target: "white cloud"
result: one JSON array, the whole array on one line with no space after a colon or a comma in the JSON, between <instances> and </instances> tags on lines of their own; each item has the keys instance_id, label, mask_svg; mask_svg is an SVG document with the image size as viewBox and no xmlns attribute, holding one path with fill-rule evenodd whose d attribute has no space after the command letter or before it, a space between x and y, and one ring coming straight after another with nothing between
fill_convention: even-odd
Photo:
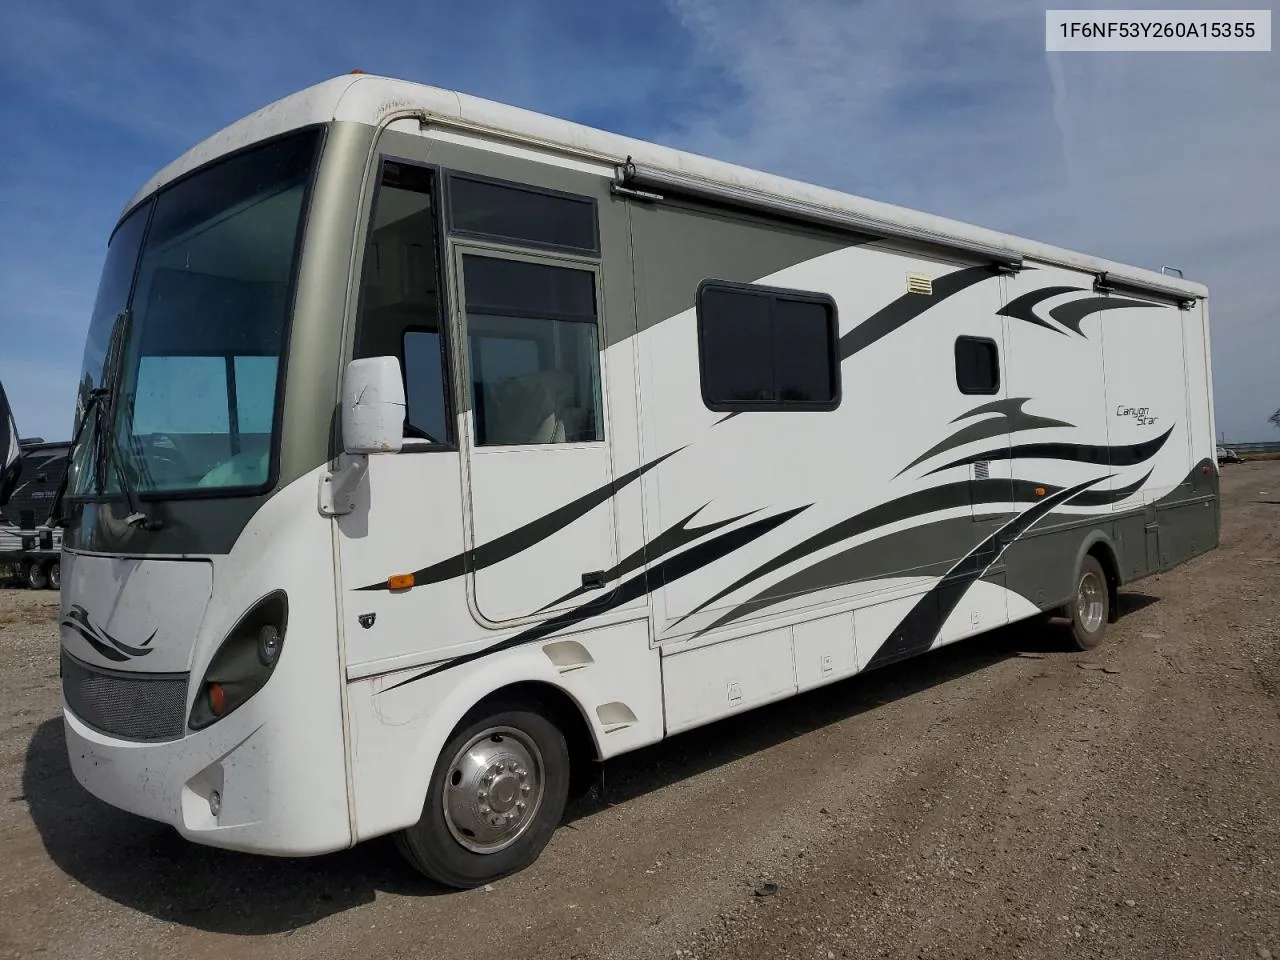
<instances>
[{"instance_id":1,"label":"white cloud","mask_svg":"<svg viewBox=\"0 0 1280 960\"><path fill-rule=\"evenodd\" d=\"M63 434L104 243L120 207L153 170L220 126L293 89L353 67L436 82L886 200L1147 266L1173 263L1211 286L1219 424L1234 438L1276 435L1264 419L1280 402L1275 370L1280 334L1269 281L1280 252L1280 123L1280 64L1268 54L1044 54L1043 7L1017 0L669 0L693 47L674 41L648 12L557 4L484 18L471 11L408 7L391 18L329 0L283 0L246 18L212 5L127 0L87 7L46 0L0 5L0 27L13 96L1 110L24 134L0 152L0 276L7 339L0 375L27 384L8 393L32 431ZM86 142L111 148L111 156L85 155ZM51 397L65 384L65 403Z\"/></svg>"},{"instance_id":2,"label":"white cloud","mask_svg":"<svg viewBox=\"0 0 1280 960\"><path fill-rule=\"evenodd\" d=\"M1280 67L1270 54L1045 54L1043 7L1015 0L930 1L907 5L889 0L670 0L678 17L737 84L741 96L727 108L689 112L663 137L682 146L757 167L1149 267L1174 264L1211 287L1218 426L1236 439L1274 435L1264 418L1280 404L1275 368L1280 356L1280 323L1269 278L1280 255L1280 194L1274 184L1280 166Z\"/></svg>"}]
</instances>

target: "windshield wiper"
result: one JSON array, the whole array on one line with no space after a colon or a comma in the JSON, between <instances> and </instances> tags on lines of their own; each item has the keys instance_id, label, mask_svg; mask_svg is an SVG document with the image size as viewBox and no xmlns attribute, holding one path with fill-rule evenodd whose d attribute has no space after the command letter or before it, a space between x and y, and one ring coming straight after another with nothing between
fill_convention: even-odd
<instances>
[{"instance_id":1,"label":"windshield wiper","mask_svg":"<svg viewBox=\"0 0 1280 960\"><path fill-rule=\"evenodd\" d=\"M141 524L147 530L159 530L161 523L152 519L141 509L134 489L122 465L113 431L106 424L104 417L109 416L109 409L104 402L111 396L108 388L95 388L89 392L81 421L71 442L67 458L72 459L87 425L92 421L95 426L88 441L109 444L108 452L124 497L128 514L125 519L126 524L133 525ZM51 505L48 520L48 526L66 526L61 511L72 472L70 461Z\"/></svg>"},{"instance_id":2,"label":"windshield wiper","mask_svg":"<svg viewBox=\"0 0 1280 960\"><path fill-rule=\"evenodd\" d=\"M65 519L60 511L69 485L77 450L81 439L92 417L96 424L98 407L108 394L106 388L89 389L80 421L71 440L67 454L68 464L59 486L51 503L47 521L48 526L65 526Z\"/></svg>"},{"instance_id":3,"label":"windshield wiper","mask_svg":"<svg viewBox=\"0 0 1280 960\"><path fill-rule=\"evenodd\" d=\"M107 397L110 402L106 404L99 403L97 407L98 442L106 445L128 512L124 522L128 525L141 525L143 529L158 530L162 524L152 520L141 510L135 490L122 461L115 431L116 417L119 404L119 388L123 375L123 363L132 326L133 312L127 308L117 316L113 331L114 339L104 378L104 383L111 383Z\"/></svg>"},{"instance_id":4,"label":"windshield wiper","mask_svg":"<svg viewBox=\"0 0 1280 960\"><path fill-rule=\"evenodd\" d=\"M105 453L114 469L128 512L124 522L130 526L141 525L143 529L154 531L161 528L161 522L152 519L141 509L136 492L125 470L119 450L113 423L117 405L117 389L103 386L89 390L82 418L67 456L73 456L85 427L92 419L95 425L89 439L92 446L85 466L92 471L96 485L105 488L105 476L98 485L104 452L101 445L106 445ZM119 386L120 368L131 322L131 311L126 310L117 315L103 370L103 380ZM70 461L50 511L50 519L58 512L58 525L62 527L61 505L71 472Z\"/></svg>"},{"instance_id":5,"label":"windshield wiper","mask_svg":"<svg viewBox=\"0 0 1280 960\"><path fill-rule=\"evenodd\" d=\"M110 407L100 406L98 410L99 424L98 435L99 441L108 445L108 451L128 512L124 522L128 525L141 525L143 529L155 531L161 528L161 522L152 519L142 510L132 483L127 474L119 450L112 421L115 408L114 404Z\"/></svg>"}]
</instances>

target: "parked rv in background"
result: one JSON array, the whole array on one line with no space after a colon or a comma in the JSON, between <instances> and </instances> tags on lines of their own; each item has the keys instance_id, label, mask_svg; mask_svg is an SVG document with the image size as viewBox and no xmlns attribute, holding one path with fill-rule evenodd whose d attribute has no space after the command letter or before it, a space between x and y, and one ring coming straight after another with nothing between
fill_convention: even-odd
<instances>
[{"instance_id":1,"label":"parked rv in background","mask_svg":"<svg viewBox=\"0 0 1280 960\"><path fill-rule=\"evenodd\" d=\"M0 386L0 480L0 576L19 576L31 588L60 587L61 530L50 526L50 512L66 471L70 442L49 443L40 438L20 440L5 394Z\"/></svg>"}]
</instances>

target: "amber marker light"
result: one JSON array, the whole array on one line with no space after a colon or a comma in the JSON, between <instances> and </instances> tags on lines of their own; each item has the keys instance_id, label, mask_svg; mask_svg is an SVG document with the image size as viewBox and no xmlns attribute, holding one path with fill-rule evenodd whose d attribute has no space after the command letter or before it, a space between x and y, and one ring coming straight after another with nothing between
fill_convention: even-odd
<instances>
[{"instance_id":1,"label":"amber marker light","mask_svg":"<svg viewBox=\"0 0 1280 960\"><path fill-rule=\"evenodd\" d=\"M412 573L408 574L391 575L387 580L388 588L392 590L401 590L408 589L414 586L415 582L414 575Z\"/></svg>"},{"instance_id":2,"label":"amber marker light","mask_svg":"<svg viewBox=\"0 0 1280 960\"><path fill-rule=\"evenodd\" d=\"M227 698L225 689L221 683L213 682L208 685L207 692L207 697L210 710L214 715L219 717L225 714L227 706Z\"/></svg>"}]
</instances>

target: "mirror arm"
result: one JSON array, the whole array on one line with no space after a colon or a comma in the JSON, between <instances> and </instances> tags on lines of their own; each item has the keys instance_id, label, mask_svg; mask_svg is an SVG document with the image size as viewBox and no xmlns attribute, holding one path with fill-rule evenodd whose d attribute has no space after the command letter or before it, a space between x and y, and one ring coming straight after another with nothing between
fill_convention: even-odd
<instances>
[{"instance_id":1,"label":"mirror arm","mask_svg":"<svg viewBox=\"0 0 1280 960\"><path fill-rule=\"evenodd\" d=\"M338 516L348 514L354 509L354 495L368 468L368 456L342 454L338 457L335 468L325 470L320 477L318 503L319 512L325 516Z\"/></svg>"}]
</instances>

